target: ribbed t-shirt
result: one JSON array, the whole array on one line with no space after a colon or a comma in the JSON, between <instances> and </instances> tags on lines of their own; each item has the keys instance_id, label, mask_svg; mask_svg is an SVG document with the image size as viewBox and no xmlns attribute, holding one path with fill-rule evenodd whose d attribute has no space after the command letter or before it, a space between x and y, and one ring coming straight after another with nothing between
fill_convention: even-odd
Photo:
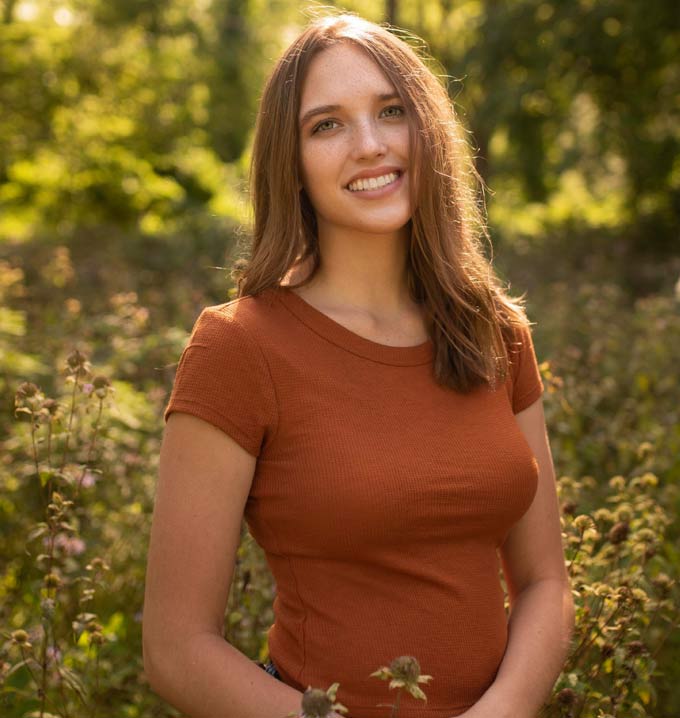
<instances>
[{"instance_id":1,"label":"ribbed t-shirt","mask_svg":"<svg viewBox=\"0 0 680 718\"><path fill-rule=\"evenodd\" d=\"M507 382L493 390L485 386L465 395L434 382L432 340L410 347L385 346L358 335L320 311L284 286L203 309L180 359L165 419L174 411L190 413L220 428L258 460L244 515L252 536L263 549L275 582L274 623L268 633L270 655L285 682L300 690L340 683L337 698L349 709L348 718L385 718L396 693L370 674L399 655L414 655L433 680L423 687L428 703L403 695L399 718L451 718L475 703L493 681L506 648L507 625L498 551L508 532L529 507L537 489L538 464L513 415L539 399L543 389L529 329L518 330Z\"/></svg>"}]
</instances>

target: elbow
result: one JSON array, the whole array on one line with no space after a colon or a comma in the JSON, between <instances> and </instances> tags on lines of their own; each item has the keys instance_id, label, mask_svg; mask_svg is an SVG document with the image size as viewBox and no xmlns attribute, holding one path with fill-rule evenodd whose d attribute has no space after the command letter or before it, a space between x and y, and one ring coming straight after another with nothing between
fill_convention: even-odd
<instances>
[{"instance_id":1,"label":"elbow","mask_svg":"<svg viewBox=\"0 0 680 718\"><path fill-rule=\"evenodd\" d=\"M149 631L142 629L142 652L143 666L145 677L152 691L163 698L163 676L166 670L164 667L168 659L168 651L167 646L163 647L149 635Z\"/></svg>"},{"instance_id":2,"label":"elbow","mask_svg":"<svg viewBox=\"0 0 680 718\"><path fill-rule=\"evenodd\" d=\"M153 650L149 641L147 638L143 637L142 644L142 653L144 674L147 682L152 690L156 693L158 693L157 667L155 658L153 657Z\"/></svg>"}]
</instances>

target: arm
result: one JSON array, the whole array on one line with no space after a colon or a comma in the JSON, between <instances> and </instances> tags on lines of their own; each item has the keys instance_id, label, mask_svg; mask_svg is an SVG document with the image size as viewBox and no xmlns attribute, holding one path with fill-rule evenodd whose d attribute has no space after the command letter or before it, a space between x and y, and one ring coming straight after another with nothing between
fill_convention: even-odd
<instances>
[{"instance_id":1,"label":"arm","mask_svg":"<svg viewBox=\"0 0 680 718\"><path fill-rule=\"evenodd\" d=\"M509 636L506 651L495 680L476 704L460 718L535 718L548 697L562 669L569 649L574 623L574 610L572 594L564 559L554 472L541 399L516 415L517 421L538 463L539 471L537 493L530 508L510 532L500 550L502 563L510 600Z\"/></svg>"},{"instance_id":2,"label":"arm","mask_svg":"<svg viewBox=\"0 0 680 718\"><path fill-rule=\"evenodd\" d=\"M145 672L153 690L166 701L192 718L283 718L290 712L300 713L302 693L271 676L225 641L222 634L224 612L232 579L244 507L251 485L256 459L225 433L208 423L188 414L175 412L168 418L160 456L160 467L148 558L143 619L143 651Z\"/></svg>"}]
</instances>

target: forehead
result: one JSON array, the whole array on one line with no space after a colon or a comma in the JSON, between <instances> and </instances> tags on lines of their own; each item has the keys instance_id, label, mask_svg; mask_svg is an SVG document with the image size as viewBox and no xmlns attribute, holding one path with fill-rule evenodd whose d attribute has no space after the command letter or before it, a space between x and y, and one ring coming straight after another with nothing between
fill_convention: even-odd
<instances>
[{"instance_id":1,"label":"forehead","mask_svg":"<svg viewBox=\"0 0 680 718\"><path fill-rule=\"evenodd\" d=\"M362 49L350 43L343 42L325 49L316 55L311 62L302 88L301 99L301 115L313 104L338 102L341 98L347 100L364 95L382 94L396 91L395 87L371 57Z\"/></svg>"}]
</instances>

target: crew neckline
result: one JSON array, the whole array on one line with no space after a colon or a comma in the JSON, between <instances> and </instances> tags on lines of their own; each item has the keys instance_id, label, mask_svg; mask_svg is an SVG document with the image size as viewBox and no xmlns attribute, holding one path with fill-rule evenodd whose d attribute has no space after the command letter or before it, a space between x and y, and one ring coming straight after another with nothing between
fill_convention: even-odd
<instances>
[{"instance_id":1,"label":"crew neckline","mask_svg":"<svg viewBox=\"0 0 680 718\"><path fill-rule=\"evenodd\" d=\"M426 364L430 362L434 355L434 344L430 338L421 344L408 346L394 346L382 344L363 337L339 323L312 305L287 286L279 285L273 289L283 305L308 327L318 335L330 342L351 353L376 362L395 365L408 366Z\"/></svg>"}]
</instances>

